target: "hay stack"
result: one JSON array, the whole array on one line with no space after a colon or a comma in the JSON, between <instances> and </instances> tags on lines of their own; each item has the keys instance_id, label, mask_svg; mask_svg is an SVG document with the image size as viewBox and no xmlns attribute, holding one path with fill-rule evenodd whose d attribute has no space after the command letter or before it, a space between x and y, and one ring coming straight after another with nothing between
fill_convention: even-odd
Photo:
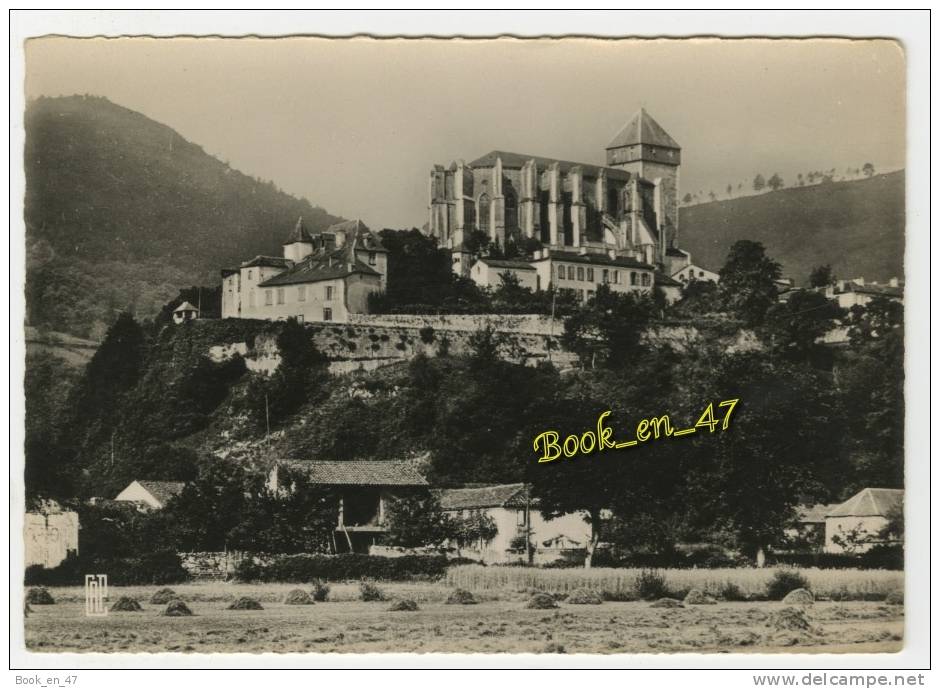
<instances>
[{"instance_id":1,"label":"hay stack","mask_svg":"<svg viewBox=\"0 0 940 689\"><path fill-rule=\"evenodd\" d=\"M807 632L811 631L812 626L804 610L799 608L787 607L775 612L770 618L767 625L777 631L786 631Z\"/></svg>"},{"instance_id":2,"label":"hay stack","mask_svg":"<svg viewBox=\"0 0 940 689\"><path fill-rule=\"evenodd\" d=\"M394 602L389 608L389 611L418 611L419 607L415 601L411 599L403 599Z\"/></svg>"},{"instance_id":3,"label":"hay stack","mask_svg":"<svg viewBox=\"0 0 940 689\"><path fill-rule=\"evenodd\" d=\"M472 593L464 589L458 588L451 592L446 601L446 604L467 605L477 604L478 602L475 598Z\"/></svg>"},{"instance_id":4,"label":"hay stack","mask_svg":"<svg viewBox=\"0 0 940 689\"><path fill-rule=\"evenodd\" d=\"M526 604L526 608L533 609L553 609L558 607L557 603L554 597L547 593L541 592L533 595Z\"/></svg>"},{"instance_id":5,"label":"hay stack","mask_svg":"<svg viewBox=\"0 0 940 689\"><path fill-rule=\"evenodd\" d=\"M34 605L51 605L56 603L50 592L44 587L35 587L28 590L26 596L26 603Z\"/></svg>"},{"instance_id":6,"label":"hay stack","mask_svg":"<svg viewBox=\"0 0 940 689\"><path fill-rule=\"evenodd\" d=\"M166 608L162 614L165 616L177 617L175 616L192 616L193 614L187 605L181 599L173 599L168 603Z\"/></svg>"},{"instance_id":7,"label":"hay stack","mask_svg":"<svg viewBox=\"0 0 940 689\"><path fill-rule=\"evenodd\" d=\"M716 604L716 600L699 589L692 589L686 596L683 602L686 605L712 605Z\"/></svg>"},{"instance_id":8,"label":"hay stack","mask_svg":"<svg viewBox=\"0 0 940 689\"><path fill-rule=\"evenodd\" d=\"M815 601L813 594L805 588L798 588L788 593L783 599L782 603L789 605L812 605Z\"/></svg>"},{"instance_id":9,"label":"hay stack","mask_svg":"<svg viewBox=\"0 0 940 689\"><path fill-rule=\"evenodd\" d=\"M567 598L566 603L578 605L601 605L603 601L600 595L596 592L586 588L578 588L571 592Z\"/></svg>"},{"instance_id":10,"label":"hay stack","mask_svg":"<svg viewBox=\"0 0 940 689\"><path fill-rule=\"evenodd\" d=\"M310 594L301 589L292 589L286 596L284 600L284 604L289 605L310 605L314 603L314 601Z\"/></svg>"},{"instance_id":11,"label":"hay stack","mask_svg":"<svg viewBox=\"0 0 940 689\"><path fill-rule=\"evenodd\" d=\"M162 588L154 593L150 599L151 604L163 605L178 599L178 596L174 590L170 588Z\"/></svg>"},{"instance_id":12,"label":"hay stack","mask_svg":"<svg viewBox=\"0 0 940 689\"><path fill-rule=\"evenodd\" d=\"M240 597L226 608L229 610L263 610L263 608L257 600L249 597Z\"/></svg>"},{"instance_id":13,"label":"hay stack","mask_svg":"<svg viewBox=\"0 0 940 689\"><path fill-rule=\"evenodd\" d=\"M111 612L135 612L143 610L140 604L137 600L130 597L122 596L114 603L110 609Z\"/></svg>"},{"instance_id":14,"label":"hay stack","mask_svg":"<svg viewBox=\"0 0 940 689\"><path fill-rule=\"evenodd\" d=\"M682 602L676 599L667 597L663 597L651 604L650 608L665 608L672 609L685 607Z\"/></svg>"}]
</instances>

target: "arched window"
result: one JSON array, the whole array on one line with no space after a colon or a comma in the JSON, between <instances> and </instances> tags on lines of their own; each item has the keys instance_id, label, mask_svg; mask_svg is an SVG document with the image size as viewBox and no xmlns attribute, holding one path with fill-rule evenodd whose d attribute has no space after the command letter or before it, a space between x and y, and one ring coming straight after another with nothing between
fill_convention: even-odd
<instances>
[{"instance_id":1,"label":"arched window","mask_svg":"<svg viewBox=\"0 0 940 689\"><path fill-rule=\"evenodd\" d=\"M480 230L488 233L490 225L490 198L485 192L479 196L478 203L477 217L478 221L477 225Z\"/></svg>"},{"instance_id":2,"label":"arched window","mask_svg":"<svg viewBox=\"0 0 940 689\"><path fill-rule=\"evenodd\" d=\"M517 198L514 189L504 181L505 193L505 228L518 229L518 221Z\"/></svg>"}]
</instances>

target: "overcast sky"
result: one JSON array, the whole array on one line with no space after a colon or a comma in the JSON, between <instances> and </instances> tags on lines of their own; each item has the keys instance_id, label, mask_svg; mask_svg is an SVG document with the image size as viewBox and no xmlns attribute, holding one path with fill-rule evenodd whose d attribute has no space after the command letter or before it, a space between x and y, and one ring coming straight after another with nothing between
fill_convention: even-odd
<instances>
[{"instance_id":1,"label":"overcast sky","mask_svg":"<svg viewBox=\"0 0 940 689\"><path fill-rule=\"evenodd\" d=\"M30 40L27 47L27 96L98 94L165 124L243 172L274 181L279 187L347 218L361 217L371 228L420 226L427 220L427 175L432 164L472 159L498 149L598 164L604 162L604 147L633 112L643 105L683 147L679 194L714 191L722 196L728 183L748 185L756 173L779 173L790 186L799 171L836 168L838 174L871 161L879 171L905 167L904 57L901 47L889 41L810 40L569 40L499 41L270 39L45 39Z\"/></svg>"}]
</instances>

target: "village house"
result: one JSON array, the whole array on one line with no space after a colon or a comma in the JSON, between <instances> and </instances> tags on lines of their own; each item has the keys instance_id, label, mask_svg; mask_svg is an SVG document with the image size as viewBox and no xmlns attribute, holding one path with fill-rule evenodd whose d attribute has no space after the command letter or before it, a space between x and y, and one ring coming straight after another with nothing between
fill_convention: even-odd
<instances>
[{"instance_id":1,"label":"village house","mask_svg":"<svg viewBox=\"0 0 940 689\"><path fill-rule=\"evenodd\" d=\"M896 301L903 301L903 283L897 278L892 278L888 284L880 284L876 281L868 282L862 277L849 280L839 280L828 286L820 289L826 297L838 303L839 306L845 309L850 309L854 306L866 306L875 296L881 296Z\"/></svg>"},{"instance_id":2,"label":"village house","mask_svg":"<svg viewBox=\"0 0 940 689\"><path fill-rule=\"evenodd\" d=\"M484 257L477 260L473 265L470 271L470 277L480 288L498 288L503 284L502 276L507 273L515 277L521 286L534 292L539 290L538 275L535 267L526 261L518 260L506 260Z\"/></svg>"},{"instance_id":3,"label":"village house","mask_svg":"<svg viewBox=\"0 0 940 689\"><path fill-rule=\"evenodd\" d=\"M815 551L823 550L826 540L826 515L837 507L838 503L827 504L820 503L811 505L803 505L798 508L794 527L787 530L786 534L791 540L798 541Z\"/></svg>"},{"instance_id":4,"label":"village house","mask_svg":"<svg viewBox=\"0 0 940 689\"><path fill-rule=\"evenodd\" d=\"M301 217L283 246L283 257L258 256L237 267L222 269L222 317L273 320L296 319L303 322L346 322L351 313L368 313L368 294L384 290L387 272L387 252L376 235L359 220L338 223L319 233L310 234Z\"/></svg>"},{"instance_id":5,"label":"village house","mask_svg":"<svg viewBox=\"0 0 940 689\"><path fill-rule=\"evenodd\" d=\"M25 567L37 565L47 568L54 568L61 564L67 557L77 555L79 547L79 518L76 512L64 509L54 501L44 501L37 508L25 514L24 532L25 554Z\"/></svg>"},{"instance_id":6,"label":"village house","mask_svg":"<svg viewBox=\"0 0 940 689\"><path fill-rule=\"evenodd\" d=\"M427 489L428 483L411 461L304 461L288 460L276 463L269 472L268 487L274 492L291 489L283 484L282 468L286 467L304 472L313 484L336 488L338 495L336 527L332 536L333 552L349 552L368 553L371 546L380 544L386 532L386 513L389 503L416 490Z\"/></svg>"},{"instance_id":7,"label":"village house","mask_svg":"<svg viewBox=\"0 0 940 689\"><path fill-rule=\"evenodd\" d=\"M838 553L853 550L857 552L864 552L881 543L888 543L880 535L894 514L903 509L904 490L899 489L865 488L826 514L825 533L825 552ZM850 547L846 548L846 539Z\"/></svg>"},{"instance_id":8,"label":"village house","mask_svg":"<svg viewBox=\"0 0 940 689\"><path fill-rule=\"evenodd\" d=\"M445 513L464 518L476 514L486 515L494 522L497 532L493 538L484 542L454 543L460 556L486 563L500 563L531 560L536 565L566 559L582 561L591 536L591 528L583 514L573 513L554 518L545 518L538 508L538 502L530 496L530 490L524 483L510 484L441 489L434 491Z\"/></svg>"},{"instance_id":9,"label":"village house","mask_svg":"<svg viewBox=\"0 0 940 689\"><path fill-rule=\"evenodd\" d=\"M181 324L188 321L197 319L199 316L199 310L187 301L185 301L173 311L172 319L175 324Z\"/></svg>"},{"instance_id":10,"label":"village house","mask_svg":"<svg viewBox=\"0 0 940 689\"><path fill-rule=\"evenodd\" d=\"M715 283L719 282L719 274L715 272L696 264L690 263L681 267L670 276L684 285L685 284L696 281L705 281Z\"/></svg>"},{"instance_id":11,"label":"village house","mask_svg":"<svg viewBox=\"0 0 940 689\"><path fill-rule=\"evenodd\" d=\"M113 499L117 502L125 502L134 503L146 508L158 510L164 508L171 499L181 494L185 486L184 482L134 480Z\"/></svg>"}]
</instances>

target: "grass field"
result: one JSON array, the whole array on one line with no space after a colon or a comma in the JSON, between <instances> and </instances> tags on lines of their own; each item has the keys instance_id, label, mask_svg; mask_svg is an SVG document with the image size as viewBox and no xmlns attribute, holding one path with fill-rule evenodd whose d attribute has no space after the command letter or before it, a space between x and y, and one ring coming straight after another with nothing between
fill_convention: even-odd
<instances>
[{"instance_id":1,"label":"grass field","mask_svg":"<svg viewBox=\"0 0 940 689\"><path fill-rule=\"evenodd\" d=\"M389 599L414 598L421 608L416 612L389 612L389 602L359 602L356 584L334 584L329 601L306 606L290 606L280 602L293 585L184 584L173 587L193 610L194 617L167 618L160 615L164 607L146 602L157 587L111 587L110 600L126 595L136 598L144 606L141 612L112 613L102 618L83 617L83 591L77 587L50 589L57 604L33 607L25 622L27 649L42 652L323 652L344 653L389 652L582 653L679 652L893 652L901 649L904 623L903 607L874 602L819 602L807 610L808 629L789 630L773 625L774 615L786 606L778 602L723 603L677 609L653 609L648 602L608 602L598 606L579 606L561 602L556 610L525 609L526 594L509 590L481 591L478 605L448 605L443 602L452 589L440 583L381 585ZM228 602L246 594L262 601L264 611L227 611Z\"/></svg>"}]
</instances>

